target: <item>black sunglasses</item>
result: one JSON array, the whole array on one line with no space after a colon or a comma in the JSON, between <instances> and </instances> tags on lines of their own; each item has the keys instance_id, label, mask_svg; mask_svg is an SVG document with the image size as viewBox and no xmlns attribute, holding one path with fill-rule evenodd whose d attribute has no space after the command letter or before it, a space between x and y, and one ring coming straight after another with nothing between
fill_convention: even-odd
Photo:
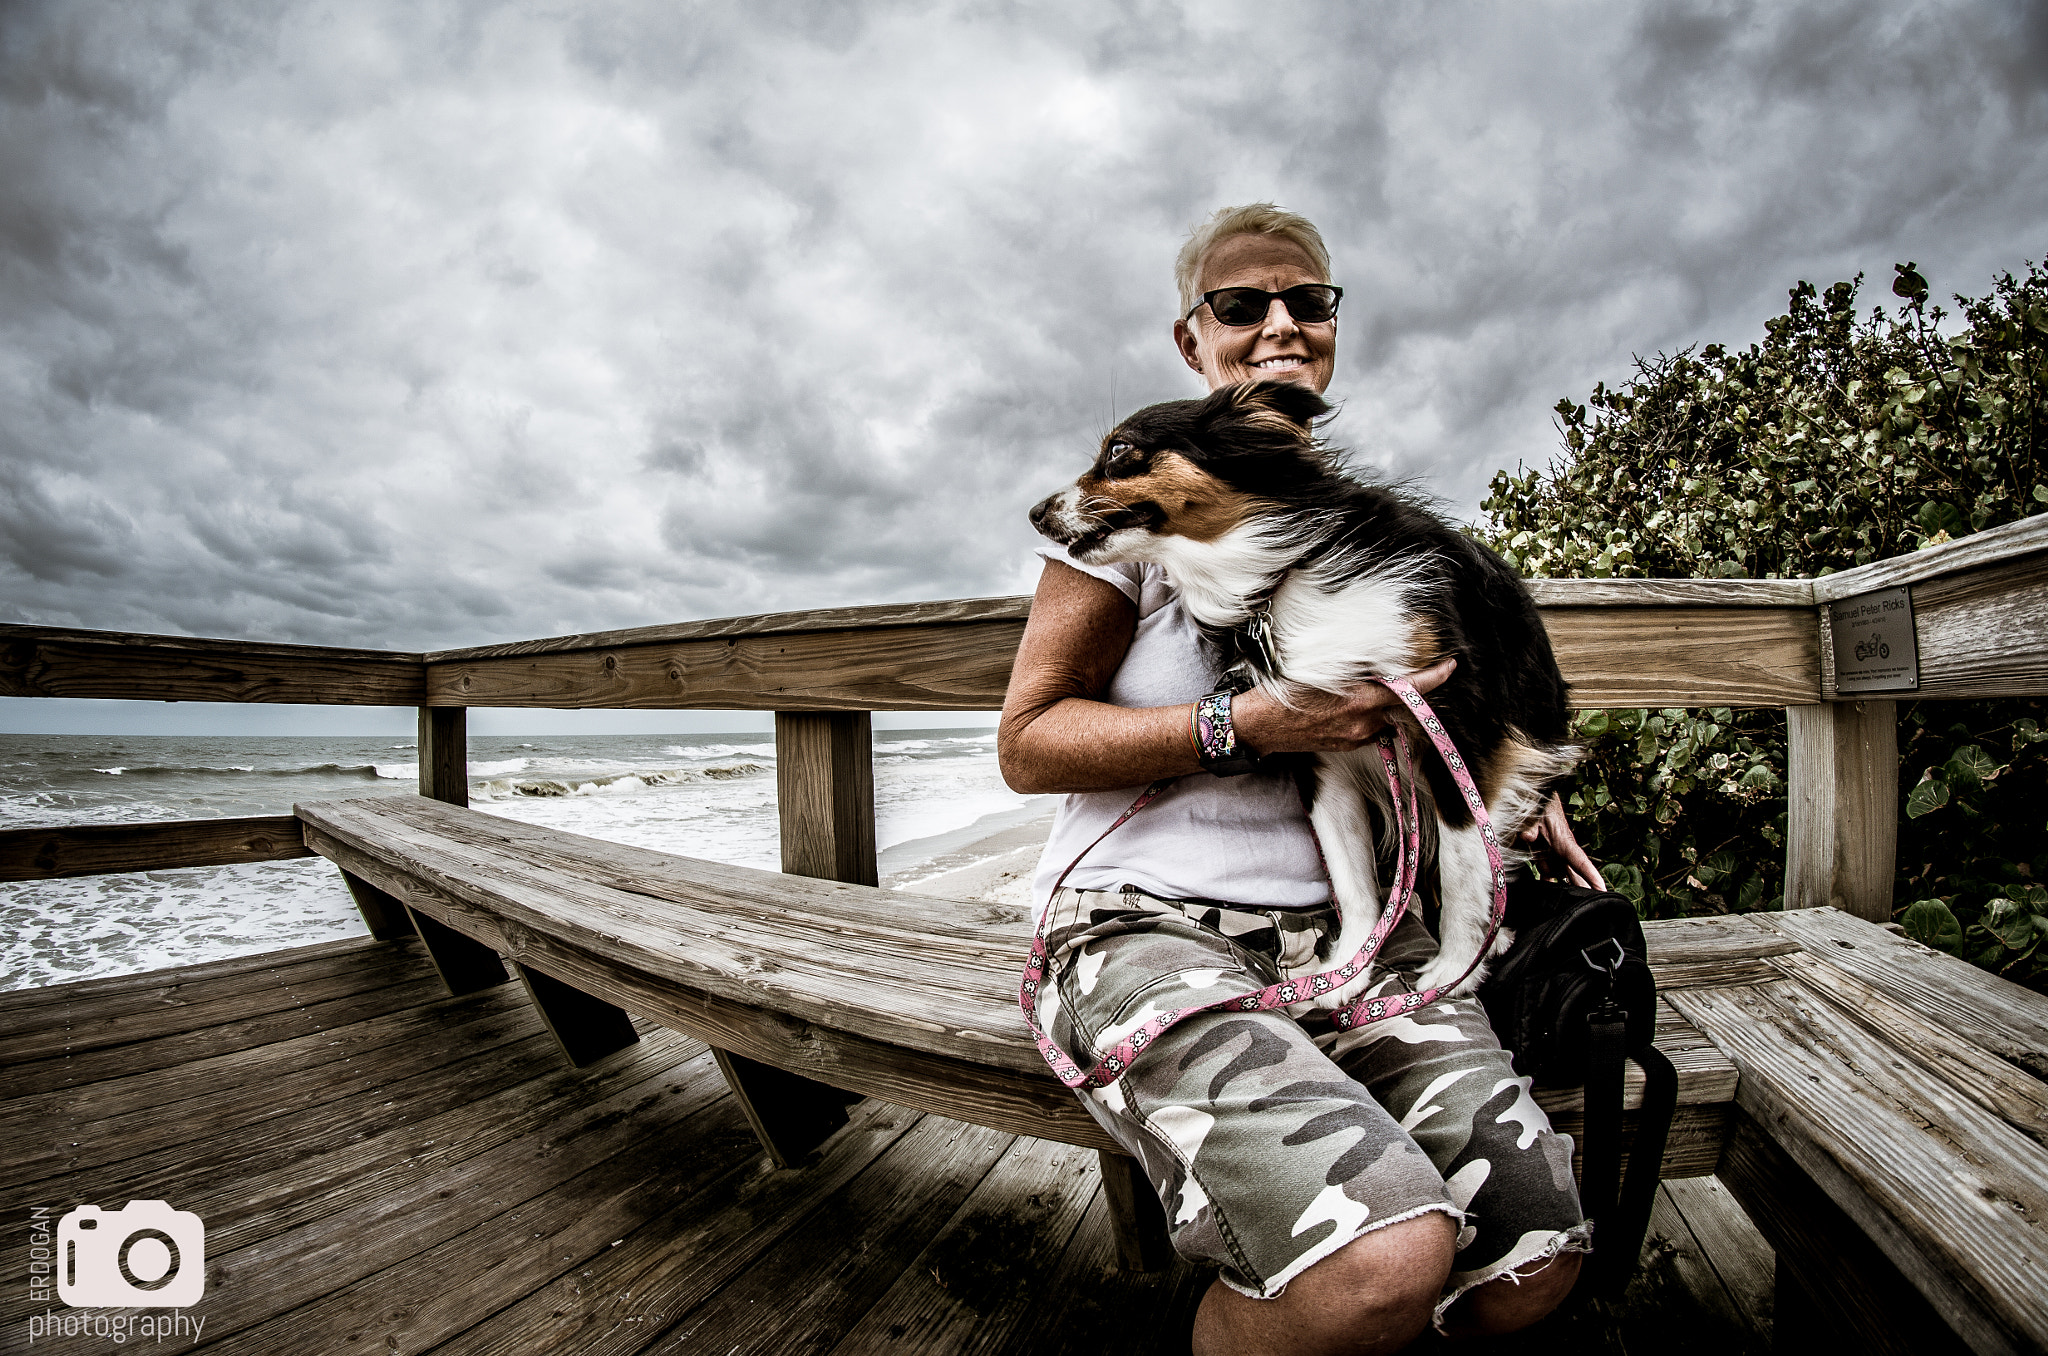
<instances>
[{"instance_id":1,"label":"black sunglasses","mask_svg":"<svg viewBox=\"0 0 2048 1356\"><path fill-rule=\"evenodd\" d=\"M1327 323L1335 318L1343 291L1341 287L1325 284L1304 284L1276 293L1250 287L1229 287L1206 292L1185 318L1189 318L1204 305L1208 305L1217 321L1226 326L1245 327L1262 323L1268 315L1271 303L1277 299L1285 303L1289 314L1296 323Z\"/></svg>"}]
</instances>

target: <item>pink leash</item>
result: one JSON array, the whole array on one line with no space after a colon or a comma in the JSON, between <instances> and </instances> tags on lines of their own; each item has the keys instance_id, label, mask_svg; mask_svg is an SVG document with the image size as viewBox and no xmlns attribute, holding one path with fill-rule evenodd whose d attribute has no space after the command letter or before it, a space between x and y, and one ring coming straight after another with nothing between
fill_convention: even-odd
<instances>
[{"instance_id":1,"label":"pink leash","mask_svg":"<svg viewBox=\"0 0 2048 1356\"><path fill-rule=\"evenodd\" d=\"M1399 764L1409 760L1405 733L1391 728L1377 739L1402 836L1391 899L1365 945L1341 968L1183 1009L1169 1010L1133 1031L1093 1068L1084 1072L1042 1029L1037 1019L1037 993L1049 970L1044 915L1039 919L1018 997L1041 1056L1068 1088L1108 1086L1124 1075L1140 1052L1162 1033L1187 1017L1215 1008L1259 1012L1311 1000L1369 970L1389 934L1405 914L1415 892L1420 863L1420 827L1412 772L1405 786ZM1492 871L1493 897L1487 937L1472 965L1451 985L1384 998L1364 998L1335 1012L1332 1021L1341 1030L1349 1030L1421 1009L1464 981L1486 956L1504 920L1506 901L1505 869L1496 833L1464 761L1425 699L1403 678L1374 677L1415 709L1419 722L1440 753L1481 829ZM1063 871L1053 887L1055 895L1086 854L1157 797L1177 778L1154 782Z\"/></svg>"}]
</instances>

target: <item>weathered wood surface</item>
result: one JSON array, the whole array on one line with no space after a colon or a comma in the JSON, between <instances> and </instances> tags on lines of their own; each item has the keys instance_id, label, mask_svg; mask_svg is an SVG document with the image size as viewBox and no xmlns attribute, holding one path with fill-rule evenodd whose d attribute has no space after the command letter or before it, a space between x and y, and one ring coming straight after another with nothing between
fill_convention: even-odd
<instances>
[{"instance_id":1,"label":"weathered wood surface","mask_svg":"<svg viewBox=\"0 0 2048 1356\"><path fill-rule=\"evenodd\" d=\"M1939 577L2012 562L2048 549L2048 514L2038 514L1906 555L1865 565L1812 580L1814 602L1818 604L1903 585L1918 585Z\"/></svg>"},{"instance_id":2,"label":"weathered wood surface","mask_svg":"<svg viewBox=\"0 0 2048 1356\"><path fill-rule=\"evenodd\" d=\"M767 635L430 662L429 701L436 705L813 710L999 709L1023 622L1000 621ZM1811 609L1759 607L1694 608L1548 607L1544 617L1577 706L1785 705L1820 701L1818 635Z\"/></svg>"},{"instance_id":3,"label":"weathered wood surface","mask_svg":"<svg viewBox=\"0 0 2048 1356\"><path fill-rule=\"evenodd\" d=\"M1766 1351L1770 1347L1775 1294L1774 1253L1737 1201L1716 1177L1704 1176L1661 1182L1651 1222L1649 1249L1656 1249L1660 1238L1674 1251L1672 1262L1688 1291L1702 1298L1709 1310L1738 1334L1754 1335Z\"/></svg>"},{"instance_id":4,"label":"weathered wood surface","mask_svg":"<svg viewBox=\"0 0 2048 1356\"><path fill-rule=\"evenodd\" d=\"M1027 595L872 605L710 619L429 652L421 658L431 664L665 644L680 641L827 631L895 629L910 626L1023 621L1028 617L1032 599Z\"/></svg>"},{"instance_id":5,"label":"weathered wood surface","mask_svg":"<svg viewBox=\"0 0 2048 1356\"><path fill-rule=\"evenodd\" d=\"M1910 1356L1966 1350L1943 1320L1875 1243L1749 1116L1737 1112L1718 1180L1724 1184L1775 1251L1776 1279L1772 1306L1775 1350L1782 1352L1854 1351Z\"/></svg>"},{"instance_id":6,"label":"weathered wood surface","mask_svg":"<svg viewBox=\"0 0 2048 1356\"><path fill-rule=\"evenodd\" d=\"M1811 609L1814 605L1813 581L1802 579L1556 579L1538 578L1525 581L1540 609L1592 608L1678 608L1701 611L1750 608Z\"/></svg>"},{"instance_id":7,"label":"weathered wood surface","mask_svg":"<svg viewBox=\"0 0 2048 1356\"><path fill-rule=\"evenodd\" d=\"M1785 893L1786 907L1794 910L1826 906L1878 923L1891 918L1900 804L1896 703L1888 699L1866 699L1788 708L1789 798Z\"/></svg>"},{"instance_id":8,"label":"weathered wood surface","mask_svg":"<svg viewBox=\"0 0 2048 1356\"><path fill-rule=\"evenodd\" d=\"M174 995L210 978L241 978L240 1009L294 1012L294 974L351 958L358 987L333 1002L374 1004L410 985L414 998L401 1009L295 1031L186 1064L185 1034L126 1046L155 1057L22 1106L0 1089L0 1122L77 1142L92 1165L0 1176L0 1208L22 1218L30 1204L161 1198L202 1215L217 1276L200 1310L209 1320L199 1350L233 1356L316 1349L523 1356L675 1350L866 1353L1186 1353L1190 1317L1211 1273L1178 1261L1163 1274L1120 1271L1093 1152L1042 1140L994 1135L869 1101L800 1169L770 1171L701 1044L651 1027L632 1049L581 1072L564 1068L514 985L450 1000L429 993L418 943L354 939L259 958L35 990L48 1014L109 999L119 990ZM1663 1348L1663 1338L1694 1333L1698 1310L1667 1294L1612 1333L1574 1327L1568 1349L1590 1356ZM0 1294L0 1323L20 1333L31 1307L24 1286ZM107 1339L38 1341L54 1353L105 1351ZM196 1098L205 1105L151 1123L139 1114Z\"/></svg>"},{"instance_id":9,"label":"weathered wood surface","mask_svg":"<svg viewBox=\"0 0 2048 1356\"><path fill-rule=\"evenodd\" d=\"M1819 639L1812 609L1733 608L1716 610L1673 608L1550 607L1542 613L1559 666L1572 686L1571 701L1575 708L1750 706L1782 707L1819 701Z\"/></svg>"},{"instance_id":10,"label":"weathered wood surface","mask_svg":"<svg viewBox=\"0 0 2048 1356\"><path fill-rule=\"evenodd\" d=\"M426 699L425 666L417 654L216 639L146 635L7 624L0 626L0 696L313 704L419 705Z\"/></svg>"},{"instance_id":11,"label":"weathered wood surface","mask_svg":"<svg viewBox=\"0 0 2048 1356\"><path fill-rule=\"evenodd\" d=\"M1806 954L1919 1011L1949 1033L2048 1081L2048 999L1883 928L1825 909L1750 915L1756 923L1799 943Z\"/></svg>"},{"instance_id":12,"label":"weathered wood surface","mask_svg":"<svg viewBox=\"0 0 2048 1356\"><path fill-rule=\"evenodd\" d=\"M749 635L585 651L436 662L428 665L428 702L433 705L817 711L999 709L1024 623L1001 620L959 624L908 625L894 628Z\"/></svg>"},{"instance_id":13,"label":"weathered wood surface","mask_svg":"<svg viewBox=\"0 0 2048 1356\"><path fill-rule=\"evenodd\" d=\"M1946 576L1913 586L1912 594L1919 659L1919 698L1981 698L2048 693L2048 550L2039 554Z\"/></svg>"},{"instance_id":14,"label":"weathered wood surface","mask_svg":"<svg viewBox=\"0 0 2048 1356\"><path fill-rule=\"evenodd\" d=\"M301 805L310 844L340 865L496 952L710 1044L836 1087L971 1122L1093 1147L1114 1146L1050 1075L1017 1018L1013 993L1030 932L1022 910L961 903L678 858L401 797ZM1665 1159L1674 1173L1711 1172L1733 1074L1727 1061L1668 1012L1666 1038L1681 1075L1682 1120ZM1545 1089L1537 1099L1567 1123L1577 1115L1578 1089ZM1769 950L1783 941L1759 930L1743 940L1751 950ZM1641 1103L1638 1073L1625 1094L1631 1111Z\"/></svg>"},{"instance_id":15,"label":"weathered wood surface","mask_svg":"<svg viewBox=\"0 0 2048 1356\"><path fill-rule=\"evenodd\" d=\"M280 860L314 855L304 844L297 819L291 815L0 830L0 881L17 881Z\"/></svg>"},{"instance_id":16,"label":"weathered wood surface","mask_svg":"<svg viewBox=\"0 0 2048 1356\"><path fill-rule=\"evenodd\" d=\"M1924 1051L1919 1037L1941 1008L1914 1000L1935 988L1954 1006L1980 1009L1983 1022L2014 1029L2048 1019L2048 1001L1944 956L1937 965L1903 963L1911 945L1879 928L1832 911L1763 916L1767 924L1815 938L1802 953L1771 958L1786 979L1742 989L1677 991L1669 1000L1735 1061L1741 1073L1736 1102L1774 1144L1835 1203L1975 1351L2029 1351L2048 1345L2048 1293L2037 1282L2048 1270L2048 1154L2031 1119L2048 1091L2017 1091L2026 1074L2015 1069L1992 1087L1970 1086L1970 1066L1997 1052L1960 1056ZM1919 1026L1895 1027L1889 1019L1898 1005L1926 1014ZM1815 986L1807 983L1816 966L1835 972ZM1948 1041L1969 1040L1970 1032L1949 1027ZM1929 984L1927 973L1946 971L1941 984Z\"/></svg>"},{"instance_id":17,"label":"weathered wood surface","mask_svg":"<svg viewBox=\"0 0 2048 1356\"><path fill-rule=\"evenodd\" d=\"M1018 1133L1030 1133L1092 1147L1110 1147L1112 1143L1063 1088L1036 1066L1025 1069L1000 1066L1006 1058L1017 1062L1013 1037L983 1039L969 1030L948 1054L936 1054L864 1035L820 1016L817 1022L771 1009L744 980L697 987L677 977L673 956L658 956L662 973L649 973L609 955L595 954L515 922L508 933L474 901L408 875L313 828L309 839L329 857L405 899L414 912L463 919L463 925L499 951L649 1020L698 1037L721 1048L849 1091ZM912 1028L878 1013L871 1024L901 1033ZM926 1023L943 1038L954 1034L946 1023ZM801 879L757 872L775 882ZM968 1062L962 1052L999 1063ZM789 990L778 985L776 1000L786 1002ZM711 971L691 972L700 981ZM992 1014L1000 1005L981 1003Z\"/></svg>"}]
</instances>

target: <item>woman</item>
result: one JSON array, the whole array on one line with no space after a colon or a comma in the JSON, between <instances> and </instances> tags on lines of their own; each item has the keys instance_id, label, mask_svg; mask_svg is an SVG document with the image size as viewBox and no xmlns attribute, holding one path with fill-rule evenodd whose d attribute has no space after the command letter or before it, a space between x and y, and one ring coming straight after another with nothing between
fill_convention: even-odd
<instances>
[{"instance_id":1,"label":"woman","mask_svg":"<svg viewBox=\"0 0 2048 1356\"><path fill-rule=\"evenodd\" d=\"M1143 1164L1165 1207L1178 1251L1221 1268L1196 1315L1194 1351L1376 1352L1398 1350L1435 1318L1451 1335L1511 1332L1549 1313L1570 1289L1588 1240L1570 1173L1571 1141L1553 1133L1473 1001L1442 1001L1410 1017L1340 1034L1322 1013L1202 1012L1162 1034L1120 1081L1082 1096L1092 1115ZM998 740L1004 776L1019 792L1067 792L1036 881L1054 960L1039 1012L1055 1040L1087 1065L1160 994L1179 1008L1332 967L1337 918L1293 780L1283 773L1209 776L1189 736L1191 704L1218 685L1215 666L1162 570L1147 564L1086 566L1051 546L1012 679ZM1193 234L1177 261L1182 313L1173 330L1184 361L1213 389L1251 379L1295 381L1322 392L1332 376L1337 326L1326 250L1312 223L1265 203L1222 210ZM1381 731L1398 699L1375 683L1287 710L1256 689L1233 700L1236 738L1259 755L1361 748ZM1398 991L1435 949L1420 920L1410 918L1387 939L1380 992ZM1537 828L1545 847L1583 884L1599 882L1554 801ZM1149 781L1184 778L1093 850L1081 855ZM1410 678L1425 693L1453 672L1451 659Z\"/></svg>"}]
</instances>

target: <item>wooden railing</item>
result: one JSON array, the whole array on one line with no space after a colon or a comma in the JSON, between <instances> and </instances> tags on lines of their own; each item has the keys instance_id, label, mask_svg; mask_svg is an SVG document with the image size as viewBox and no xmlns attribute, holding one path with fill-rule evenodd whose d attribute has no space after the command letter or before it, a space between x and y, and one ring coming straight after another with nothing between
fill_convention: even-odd
<instances>
[{"instance_id":1,"label":"wooden railing","mask_svg":"<svg viewBox=\"0 0 2048 1356\"><path fill-rule=\"evenodd\" d=\"M0 696L417 706L421 794L466 804L466 709L476 707L774 710L784 871L871 884L876 880L869 712L999 709L1030 601L1020 597L838 609L695 622L418 654L0 625ZM1831 904L1871 920L1889 919L1897 824L1897 700L2048 694L2048 514L1906 556L1814 580L1538 580L1531 583L1577 707L1784 707L1790 735L1787 907ZM17 830L0 833L0 881L304 856L287 820L263 818ZM1909 588L1918 648L1918 689L1896 695L1845 693L1831 642L1830 611L1849 599L1888 588Z\"/></svg>"}]
</instances>

